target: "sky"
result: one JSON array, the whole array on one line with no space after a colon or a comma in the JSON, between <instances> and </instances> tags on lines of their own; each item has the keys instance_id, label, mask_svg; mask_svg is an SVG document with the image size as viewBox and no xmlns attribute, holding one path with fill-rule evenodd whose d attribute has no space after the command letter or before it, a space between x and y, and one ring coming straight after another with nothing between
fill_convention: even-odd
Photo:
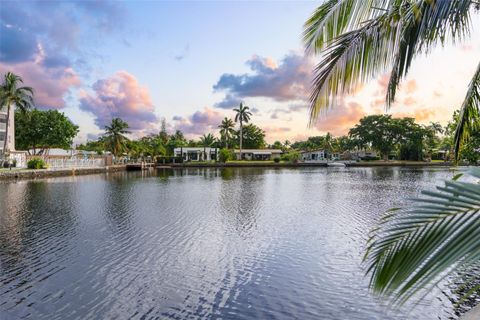
<instances>
[{"instance_id":1,"label":"sky","mask_svg":"<svg viewBox=\"0 0 480 320\"><path fill-rule=\"evenodd\" d=\"M26 84L34 88L36 106L41 109L57 109L65 113L81 129L75 143L97 138L113 117L119 117L128 122L135 137L158 132L164 117L171 132L180 128L190 139L206 133L218 133L217 127L224 117L234 117L233 109L243 100L253 111L251 122L265 130L267 142L290 140L294 141L329 132L336 136L346 134L363 116L388 112L393 115L415 117L419 123L439 122L445 124L461 105L469 82L480 59L480 15L472 19L473 33L464 42L437 48L415 60L408 76L403 82L394 105L388 111L384 107L387 74L380 74L359 89L354 95L341 97L338 106L322 115L312 127L308 127L309 117L308 100L313 68L319 59L305 54L301 38L303 23L322 1L20 1L0 1L0 74L11 71L21 76Z\"/></svg>"}]
</instances>

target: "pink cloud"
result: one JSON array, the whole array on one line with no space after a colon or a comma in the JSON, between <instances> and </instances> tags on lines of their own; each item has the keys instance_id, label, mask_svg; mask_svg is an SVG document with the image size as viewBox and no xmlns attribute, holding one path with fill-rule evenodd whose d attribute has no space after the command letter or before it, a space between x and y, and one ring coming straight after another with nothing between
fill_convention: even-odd
<instances>
[{"instance_id":1,"label":"pink cloud","mask_svg":"<svg viewBox=\"0 0 480 320\"><path fill-rule=\"evenodd\" d=\"M8 65L0 64L0 70L7 72L10 71L20 76L24 81L24 85L33 87L35 91L34 95L36 107L47 108L65 108L65 98L71 88L77 87L81 85L81 80L73 69L69 67L61 67L47 68L43 66L42 61L37 59L36 61L28 61L16 64Z\"/></svg>"},{"instance_id":2,"label":"pink cloud","mask_svg":"<svg viewBox=\"0 0 480 320\"><path fill-rule=\"evenodd\" d=\"M205 133L212 132L218 130L218 126L221 122L225 115L220 112L208 107L206 107L202 110L197 111L191 115L186 117L179 116L175 116L173 119L175 123L174 127L188 135L201 135Z\"/></svg>"},{"instance_id":3,"label":"pink cloud","mask_svg":"<svg viewBox=\"0 0 480 320\"><path fill-rule=\"evenodd\" d=\"M317 121L315 125L315 128L323 132L330 132L335 136L342 135L346 134L350 128L354 126L359 120L367 114L364 109L359 103L353 102L346 103L348 104L341 103L335 108L330 110Z\"/></svg>"},{"instance_id":4,"label":"pink cloud","mask_svg":"<svg viewBox=\"0 0 480 320\"><path fill-rule=\"evenodd\" d=\"M420 108L422 109L418 109L411 112L396 112L392 113L392 116L396 118L410 117L415 119L420 122L426 122L432 120L434 120L436 115L435 111L429 108Z\"/></svg>"},{"instance_id":5,"label":"pink cloud","mask_svg":"<svg viewBox=\"0 0 480 320\"><path fill-rule=\"evenodd\" d=\"M135 76L125 71L119 71L108 78L99 80L93 84L91 93L84 90L80 90L80 108L91 113L95 116L95 122L101 129L113 119L111 118L118 117L129 123L131 130L148 130L156 127L158 120L154 112L154 107L147 87L141 86Z\"/></svg>"},{"instance_id":6,"label":"pink cloud","mask_svg":"<svg viewBox=\"0 0 480 320\"><path fill-rule=\"evenodd\" d=\"M406 97L403 101L403 105L408 106L412 106L416 104L416 100L413 97L410 96Z\"/></svg>"},{"instance_id":7,"label":"pink cloud","mask_svg":"<svg viewBox=\"0 0 480 320\"><path fill-rule=\"evenodd\" d=\"M418 90L416 89L418 88L417 83L415 79L410 79L412 80L408 80L404 85L405 90L406 88L406 93L409 94L411 94Z\"/></svg>"}]
</instances>

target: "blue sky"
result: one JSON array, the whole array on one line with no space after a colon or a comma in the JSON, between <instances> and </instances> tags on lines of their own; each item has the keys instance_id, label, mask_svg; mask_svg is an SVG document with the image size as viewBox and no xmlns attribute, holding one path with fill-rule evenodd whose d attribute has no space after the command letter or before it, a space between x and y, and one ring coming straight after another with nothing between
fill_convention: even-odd
<instances>
[{"instance_id":1,"label":"blue sky","mask_svg":"<svg viewBox=\"0 0 480 320\"><path fill-rule=\"evenodd\" d=\"M354 96L344 98L339 107L320 119L314 128L307 129L308 115L307 102L313 59L304 56L301 40L302 24L321 2L315 1L189 1L121 1L28 2L0 1L0 73L12 71L22 76L27 84L36 88L36 104L42 108L56 108L65 112L81 129L77 142L101 134L104 125L114 116L122 117L130 123L135 135L158 132L161 118L165 118L171 130L180 129L192 138L206 132L215 133L219 121L225 116L232 117L231 108L242 99L255 111L252 121L265 129L268 141L300 138L331 132L336 135L343 134L364 115L383 112L384 74L374 79ZM440 48L427 57L418 59L400 92L398 103L389 111L395 115L416 117L420 122L438 121L445 123L460 104L466 87L480 56L480 30L478 17L473 20L475 28L472 39L454 47Z\"/></svg>"}]
</instances>

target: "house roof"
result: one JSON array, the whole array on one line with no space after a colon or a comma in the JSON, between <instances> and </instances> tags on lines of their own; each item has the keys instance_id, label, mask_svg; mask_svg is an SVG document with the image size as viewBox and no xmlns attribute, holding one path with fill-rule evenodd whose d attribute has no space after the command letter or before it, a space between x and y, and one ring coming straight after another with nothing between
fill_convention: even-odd
<instances>
[{"instance_id":1,"label":"house roof","mask_svg":"<svg viewBox=\"0 0 480 320\"><path fill-rule=\"evenodd\" d=\"M325 149L315 149L313 150L304 150L299 152L302 153L306 153L317 152L321 151L325 152Z\"/></svg>"},{"instance_id":2,"label":"house roof","mask_svg":"<svg viewBox=\"0 0 480 320\"><path fill-rule=\"evenodd\" d=\"M246 153L263 154L282 153L283 153L283 151L279 149L242 149L242 153ZM240 153L240 151L239 149L235 149L234 152L236 153Z\"/></svg>"},{"instance_id":3,"label":"house roof","mask_svg":"<svg viewBox=\"0 0 480 320\"><path fill-rule=\"evenodd\" d=\"M191 151L201 151L203 152L205 150L214 150L219 148L207 147L178 147L173 149L175 150L173 151L178 151L182 150L186 152Z\"/></svg>"}]
</instances>

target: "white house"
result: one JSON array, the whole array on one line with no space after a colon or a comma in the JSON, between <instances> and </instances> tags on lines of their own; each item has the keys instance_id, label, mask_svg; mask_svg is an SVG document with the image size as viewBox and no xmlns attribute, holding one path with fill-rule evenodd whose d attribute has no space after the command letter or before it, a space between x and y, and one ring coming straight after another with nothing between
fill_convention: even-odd
<instances>
[{"instance_id":1,"label":"white house","mask_svg":"<svg viewBox=\"0 0 480 320\"><path fill-rule=\"evenodd\" d=\"M300 159L305 162L319 162L326 161L328 157L327 151L322 149L317 149L319 150L306 151L302 151L301 153L301 157Z\"/></svg>"},{"instance_id":2,"label":"white house","mask_svg":"<svg viewBox=\"0 0 480 320\"><path fill-rule=\"evenodd\" d=\"M234 152L237 160L272 160L275 158L280 158L280 157L283 152L282 150L278 149L242 149L241 155L241 159L240 156L240 150L235 148Z\"/></svg>"},{"instance_id":3,"label":"white house","mask_svg":"<svg viewBox=\"0 0 480 320\"><path fill-rule=\"evenodd\" d=\"M205 147L183 147L179 148L174 148L174 156L178 157L182 157L184 161L205 161L218 160L218 156L219 150L218 148Z\"/></svg>"}]
</instances>

